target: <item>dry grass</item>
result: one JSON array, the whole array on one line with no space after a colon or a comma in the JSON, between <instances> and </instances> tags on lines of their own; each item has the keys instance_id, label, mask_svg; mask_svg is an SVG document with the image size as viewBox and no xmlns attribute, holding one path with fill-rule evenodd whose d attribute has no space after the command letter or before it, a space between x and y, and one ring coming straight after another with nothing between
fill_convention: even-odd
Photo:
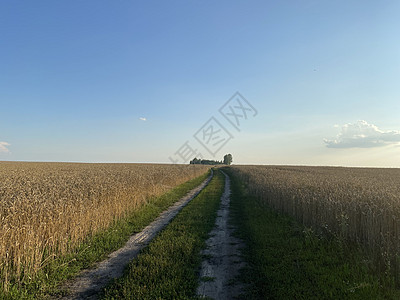
<instances>
[{"instance_id":1,"label":"dry grass","mask_svg":"<svg viewBox=\"0 0 400 300\"><path fill-rule=\"evenodd\" d=\"M400 225L400 169L345 168L325 167L257 166L234 166L233 171L249 185L249 192L257 196L274 209L293 216L305 225L316 230L328 232L335 235L344 240L354 241L370 252L375 259L376 266L395 275L399 283Z\"/></svg>"},{"instance_id":2,"label":"dry grass","mask_svg":"<svg viewBox=\"0 0 400 300\"><path fill-rule=\"evenodd\" d=\"M0 274L5 292L10 281L17 282L32 276L52 260L71 251L90 235L108 227L117 219L125 216L148 202L151 196L157 196L186 181L204 173L209 167L190 165L122 164L83 164L61 163L30 163L0 162Z\"/></svg>"}]
</instances>

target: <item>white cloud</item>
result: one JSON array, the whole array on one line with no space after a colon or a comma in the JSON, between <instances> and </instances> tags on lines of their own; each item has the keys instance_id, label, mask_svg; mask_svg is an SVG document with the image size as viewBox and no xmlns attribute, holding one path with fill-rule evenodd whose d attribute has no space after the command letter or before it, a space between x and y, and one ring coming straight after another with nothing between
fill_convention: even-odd
<instances>
[{"instance_id":1,"label":"white cloud","mask_svg":"<svg viewBox=\"0 0 400 300\"><path fill-rule=\"evenodd\" d=\"M143 121L147 121L148 120L144 117L140 117L139 120Z\"/></svg>"},{"instance_id":2,"label":"white cloud","mask_svg":"<svg viewBox=\"0 0 400 300\"><path fill-rule=\"evenodd\" d=\"M10 144L6 142L0 142L0 153L8 153L10 152L8 148L6 147L9 146L10 146Z\"/></svg>"},{"instance_id":3,"label":"white cloud","mask_svg":"<svg viewBox=\"0 0 400 300\"><path fill-rule=\"evenodd\" d=\"M337 135L336 139L332 140L324 139L327 147L332 148L369 148L382 146L391 144L395 144L400 143L400 131L386 131L380 130L376 125L370 124L363 120L360 120L355 123L349 123L342 126L341 132Z\"/></svg>"}]
</instances>

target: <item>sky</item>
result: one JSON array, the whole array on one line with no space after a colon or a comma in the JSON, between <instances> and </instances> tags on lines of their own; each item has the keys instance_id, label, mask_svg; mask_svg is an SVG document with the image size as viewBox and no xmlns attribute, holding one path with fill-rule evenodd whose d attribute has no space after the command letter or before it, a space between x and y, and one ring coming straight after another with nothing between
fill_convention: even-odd
<instances>
[{"instance_id":1,"label":"sky","mask_svg":"<svg viewBox=\"0 0 400 300\"><path fill-rule=\"evenodd\" d=\"M234 164L334 165L343 166L400 167L400 76L399 1L312 0L286 1L63 1L21 1L0 1L0 161L140 162L185 163L195 157L221 160L226 153L232 153Z\"/></svg>"}]
</instances>

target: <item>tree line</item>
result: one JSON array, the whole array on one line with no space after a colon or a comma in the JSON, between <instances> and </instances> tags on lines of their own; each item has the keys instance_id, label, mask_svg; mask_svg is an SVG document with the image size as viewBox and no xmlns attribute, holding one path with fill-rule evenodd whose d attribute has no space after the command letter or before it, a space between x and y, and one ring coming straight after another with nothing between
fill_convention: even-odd
<instances>
[{"instance_id":1,"label":"tree line","mask_svg":"<svg viewBox=\"0 0 400 300\"><path fill-rule=\"evenodd\" d=\"M189 164L194 164L213 165L222 165L220 164L229 165L232 163L232 155L230 154L226 154L223 159L224 160L219 161L215 160L201 159L195 158L189 162L191 163Z\"/></svg>"}]
</instances>

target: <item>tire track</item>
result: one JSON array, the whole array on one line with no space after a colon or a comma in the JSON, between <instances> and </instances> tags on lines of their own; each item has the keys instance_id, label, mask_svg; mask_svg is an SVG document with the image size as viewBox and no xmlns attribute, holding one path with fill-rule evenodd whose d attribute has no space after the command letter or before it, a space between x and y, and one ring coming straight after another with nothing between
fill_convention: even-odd
<instances>
[{"instance_id":1,"label":"tire track","mask_svg":"<svg viewBox=\"0 0 400 300\"><path fill-rule=\"evenodd\" d=\"M240 269L247 265L242 259L240 250L244 246L243 241L233 236L234 228L229 223L230 189L230 180L228 175L221 171L225 176L225 188L224 193L221 198L221 204L217 213L217 217L214 229L210 233L210 237L206 242L207 248L201 252L205 258L202 263L200 274L200 282L197 291L198 296L221 300L225 299L230 300L239 297L244 292L244 287L237 279Z\"/></svg>"},{"instance_id":2,"label":"tire track","mask_svg":"<svg viewBox=\"0 0 400 300\"><path fill-rule=\"evenodd\" d=\"M211 169L211 175L201 184L192 190L185 196L159 215L154 221L147 226L140 232L132 236L123 247L110 254L107 259L99 263L92 269L85 270L75 279L71 282L67 283L64 287L68 291L68 295L57 299L69 300L92 299L98 299L98 294L111 280L122 276L125 268L128 263L137 256L140 251L178 214L181 209L185 206L205 188L213 177L213 172Z\"/></svg>"}]
</instances>

